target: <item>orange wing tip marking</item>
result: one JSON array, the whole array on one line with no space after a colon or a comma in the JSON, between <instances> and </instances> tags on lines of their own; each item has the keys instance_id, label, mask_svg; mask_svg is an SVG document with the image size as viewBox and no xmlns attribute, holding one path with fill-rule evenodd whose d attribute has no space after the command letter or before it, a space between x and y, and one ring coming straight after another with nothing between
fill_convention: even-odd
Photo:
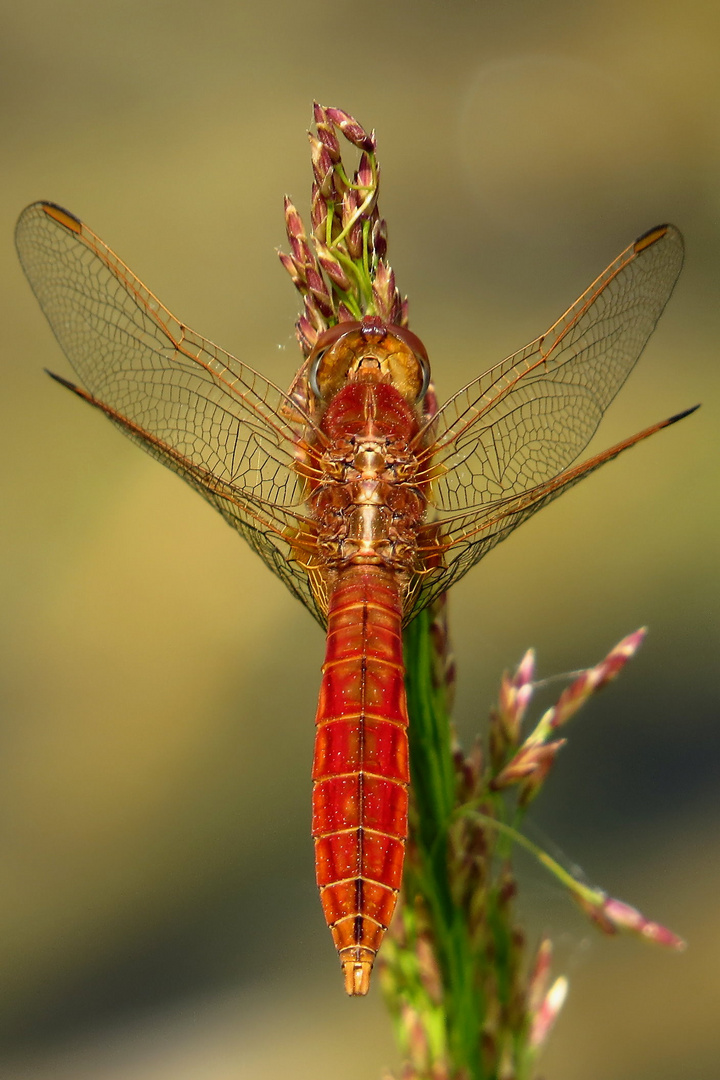
<instances>
[{"instance_id":1,"label":"orange wing tip marking","mask_svg":"<svg viewBox=\"0 0 720 1080\"><path fill-rule=\"evenodd\" d=\"M340 956L344 977L346 993L350 996L364 996L368 993L372 969L376 953L370 948L359 946L353 946L340 951Z\"/></svg>"},{"instance_id":2,"label":"orange wing tip marking","mask_svg":"<svg viewBox=\"0 0 720 1080\"><path fill-rule=\"evenodd\" d=\"M80 234L82 230L82 222L76 217L68 211L52 203L43 203L42 208L45 213L66 228L75 233Z\"/></svg>"},{"instance_id":3,"label":"orange wing tip marking","mask_svg":"<svg viewBox=\"0 0 720 1080\"><path fill-rule=\"evenodd\" d=\"M634 253L638 254L664 237L670 228L666 223L662 225L653 227L637 239L633 246Z\"/></svg>"}]
</instances>

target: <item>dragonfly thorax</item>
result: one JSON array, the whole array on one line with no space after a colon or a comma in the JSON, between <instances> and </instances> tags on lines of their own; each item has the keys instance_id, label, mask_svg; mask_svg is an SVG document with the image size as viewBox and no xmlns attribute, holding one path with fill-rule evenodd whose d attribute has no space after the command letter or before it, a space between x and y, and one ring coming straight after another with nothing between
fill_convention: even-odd
<instances>
[{"instance_id":1,"label":"dragonfly thorax","mask_svg":"<svg viewBox=\"0 0 720 1080\"><path fill-rule=\"evenodd\" d=\"M322 458L324 475L312 495L311 504L317 522L319 543L326 566L333 571L352 564L379 564L407 572L407 552L413 548L425 513L425 498L411 480L418 467L413 455L408 453L406 441L366 431L341 442Z\"/></svg>"}]
</instances>

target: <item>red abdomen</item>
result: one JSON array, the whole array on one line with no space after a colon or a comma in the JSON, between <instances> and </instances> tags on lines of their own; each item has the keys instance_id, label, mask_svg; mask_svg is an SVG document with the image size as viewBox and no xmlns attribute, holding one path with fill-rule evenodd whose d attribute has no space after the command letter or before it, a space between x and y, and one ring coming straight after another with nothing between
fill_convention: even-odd
<instances>
[{"instance_id":1,"label":"red abdomen","mask_svg":"<svg viewBox=\"0 0 720 1080\"><path fill-rule=\"evenodd\" d=\"M397 580L391 571L374 565L355 565L342 572L329 604L326 656L319 698L313 774L313 835L315 842L317 880L324 912L342 962L348 994L366 994L374 958L394 909L401 881L407 825L409 771L408 767L407 714L402 653L401 604Z\"/></svg>"}]
</instances>

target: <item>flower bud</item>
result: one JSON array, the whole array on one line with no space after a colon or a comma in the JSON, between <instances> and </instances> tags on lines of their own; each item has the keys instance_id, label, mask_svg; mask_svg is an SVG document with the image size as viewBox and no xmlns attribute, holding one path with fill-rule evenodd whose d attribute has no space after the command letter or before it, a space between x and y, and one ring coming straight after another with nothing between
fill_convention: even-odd
<instances>
[{"instance_id":1,"label":"flower bud","mask_svg":"<svg viewBox=\"0 0 720 1080\"><path fill-rule=\"evenodd\" d=\"M365 152L363 152L360 159L359 165L354 178L354 183L361 189L370 189L376 186L371 161L369 155ZM364 190L360 198L364 198Z\"/></svg>"},{"instance_id":2,"label":"flower bud","mask_svg":"<svg viewBox=\"0 0 720 1080\"><path fill-rule=\"evenodd\" d=\"M530 1037L530 1047L537 1051L545 1043L550 1032L555 1023L567 996L569 984L565 977L560 977L556 979L533 1018Z\"/></svg>"},{"instance_id":3,"label":"flower bud","mask_svg":"<svg viewBox=\"0 0 720 1080\"><path fill-rule=\"evenodd\" d=\"M306 315L302 314L296 322L295 328L296 336L304 355L307 357L315 346L318 336L318 332Z\"/></svg>"},{"instance_id":4,"label":"flower bud","mask_svg":"<svg viewBox=\"0 0 720 1080\"><path fill-rule=\"evenodd\" d=\"M314 120L319 140L323 143L333 164L338 163L341 159L339 141L335 133L332 122L327 114L327 110L315 102L314 105Z\"/></svg>"},{"instance_id":5,"label":"flower bud","mask_svg":"<svg viewBox=\"0 0 720 1080\"><path fill-rule=\"evenodd\" d=\"M575 894L574 899L604 933L612 934L622 931L628 931L652 943L678 951L683 951L686 946L684 940L662 925L647 919L642 913L633 907L608 895L601 890L586 890L581 894Z\"/></svg>"},{"instance_id":6,"label":"flower bud","mask_svg":"<svg viewBox=\"0 0 720 1080\"><path fill-rule=\"evenodd\" d=\"M318 184L313 182L311 192L311 220L313 231L313 235L323 243L326 239L328 208L327 201L323 198Z\"/></svg>"},{"instance_id":7,"label":"flower bud","mask_svg":"<svg viewBox=\"0 0 720 1080\"><path fill-rule=\"evenodd\" d=\"M307 318L318 334L327 329L328 325L318 305L316 298L311 294L305 296L304 303L304 313Z\"/></svg>"},{"instance_id":8,"label":"flower bud","mask_svg":"<svg viewBox=\"0 0 720 1080\"><path fill-rule=\"evenodd\" d=\"M328 288L319 270L312 267L307 269L307 281L308 289L315 300L320 311L325 318L330 318L334 316L334 310L331 296Z\"/></svg>"},{"instance_id":9,"label":"flower bud","mask_svg":"<svg viewBox=\"0 0 720 1080\"><path fill-rule=\"evenodd\" d=\"M394 273L383 260L379 260L376 267L375 277L372 286L373 301L378 315L385 323L392 323L392 318L395 293L395 277Z\"/></svg>"},{"instance_id":10,"label":"flower bud","mask_svg":"<svg viewBox=\"0 0 720 1080\"><path fill-rule=\"evenodd\" d=\"M387 222L383 219L377 218L374 223L371 234L371 247L377 259L384 259L387 252Z\"/></svg>"},{"instance_id":11,"label":"flower bud","mask_svg":"<svg viewBox=\"0 0 720 1080\"><path fill-rule=\"evenodd\" d=\"M316 182L322 195L326 198L333 194L333 162L326 146L311 133L307 133L310 143L312 164Z\"/></svg>"},{"instance_id":12,"label":"flower bud","mask_svg":"<svg viewBox=\"0 0 720 1080\"><path fill-rule=\"evenodd\" d=\"M361 149L368 151L373 151L377 148L374 133L368 134L357 121L346 112L337 108L328 108L324 110L327 116L342 132L349 142Z\"/></svg>"},{"instance_id":13,"label":"flower bud","mask_svg":"<svg viewBox=\"0 0 720 1080\"><path fill-rule=\"evenodd\" d=\"M351 285L351 281L342 265L326 246L318 242L316 246L318 261L322 269L327 275L335 286L344 292L350 291Z\"/></svg>"},{"instance_id":14,"label":"flower bud","mask_svg":"<svg viewBox=\"0 0 720 1080\"><path fill-rule=\"evenodd\" d=\"M531 1015L537 1012L540 1008L545 996L551 968L553 948L551 940L546 936L541 942L537 951L533 967L529 975L527 995L527 1007Z\"/></svg>"},{"instance_id":15,"label":"flower bud","mask_svg":"<svg viewBox=\"0 0 720 1080\"><path fill-rule=\"evenodd\" d=\"M289 274L294 285L303 293L306 282L302 269L298 267L294 259L288 255L278 251L278 256L283 266Z\"/></svg>"}]
</instances>

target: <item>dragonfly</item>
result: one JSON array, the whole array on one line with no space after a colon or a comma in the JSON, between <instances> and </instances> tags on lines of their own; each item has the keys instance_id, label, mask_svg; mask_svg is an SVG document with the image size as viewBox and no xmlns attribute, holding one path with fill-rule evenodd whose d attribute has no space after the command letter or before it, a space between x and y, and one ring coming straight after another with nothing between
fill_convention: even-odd
<instances>
[{"instance_id":1,"label":"dragonfly","mask_svg":"<svg viewBox=\"0 0 720 1080\"><path fill-rule=\"evenodd\" d=\"M49 373L204 496L328 631L317 713L313 771L312 826L320 897L350 995L366 995L374 960L398 899L408 827L408 721L402 647L402 629L534 513L621 453L695 410L689 409L653 425L578 464L603 415L639 357L676 283L683 261L683 239L674 225L657 225L628 246L545 333L479 376L438 407L426 349L415 333L372 316L339 323L322 332L288 392L181 323L92 230L73 214L47 201L27 207L18 220L16 239L21 266L80 383Z\"/></svg>"}]
</instances>

